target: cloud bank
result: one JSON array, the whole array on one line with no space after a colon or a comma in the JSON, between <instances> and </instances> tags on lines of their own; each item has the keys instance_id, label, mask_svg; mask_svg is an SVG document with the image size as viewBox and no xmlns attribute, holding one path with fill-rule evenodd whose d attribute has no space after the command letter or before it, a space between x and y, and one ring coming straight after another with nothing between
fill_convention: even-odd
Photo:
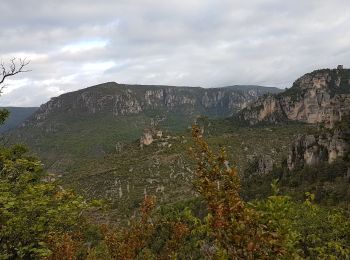
<instances>
[{"instance_id":1,"label":"cloud bank","mask_svg":"<svg viewBox=\"0 0 350 260\"><path fill-rule=\"evenodd\" d=\"M270 0L252 0L248 1L228 0L120 0L116 1L106 0L59 0L5 0L0 2L2 28L0 32L0 57L4 62L12 57L26 57L31 60L30 73L18 75L7 82L8 86L0 100L0 106L37 106L60 94L107 81L115 81L120 83L159 84L213 87L237 84L255 84L282 87L289 87L296 78L307 72L320 68L335 67L340 63L349 68L350 52L350 2L346 0L298 0L292 1Z\"/></svg>"}]
</instances>

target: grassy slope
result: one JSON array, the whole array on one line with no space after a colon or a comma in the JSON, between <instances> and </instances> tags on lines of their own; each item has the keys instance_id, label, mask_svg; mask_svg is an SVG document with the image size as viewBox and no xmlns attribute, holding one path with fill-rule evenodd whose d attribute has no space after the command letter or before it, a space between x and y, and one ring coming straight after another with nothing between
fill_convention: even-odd
<instances>
[{"instance_id":1,"label":"grassy slope","mask_svg":"<svg viewBox=\"0 0 350 260\"><path fill-rule=\"evenodd\" d=\"M71 172L62 177L63 182L72 186L89 197L95 197L106 198L112 202L119 215L129 214L138 204L142 199L145 193L157 195L161 202L171 202L190 197L194 195L191 182L192 175L191 170L191 161L188 151L191 141L189 130L181 135L174 135L167 139L159 140L141 150L137 141L124 147L122 153L111 153L102 158L95 160L81 160L71 168ZM298 133L304 133L313 129L310 125L294 124L281 126L257 127L234 127L230 121L217 120L209 122L210 126L206 127L207 139L210 145L216 149L222 146L226 147L231 162L242 172L247 165L252 155L268 154L278 161L286 154L289 145Z\"/></svg>"}]
</instances>

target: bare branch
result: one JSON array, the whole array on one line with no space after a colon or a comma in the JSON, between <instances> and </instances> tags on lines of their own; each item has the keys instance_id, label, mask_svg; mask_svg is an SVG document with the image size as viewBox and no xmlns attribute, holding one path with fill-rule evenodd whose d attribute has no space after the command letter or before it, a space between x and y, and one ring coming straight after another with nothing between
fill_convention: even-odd
<instances>
[{"instance_id":1,"label":"bare branch","mask_svg":"<svg viewBox=\"0 0 350 260\"><path fill-rule=\"evenodd\" d=\"M31 62L25 58L24 59L20 59L12 58L7 66L1 61L0 66L0 86L4 82L6 78L13 76L17 74L27 72L31 70L25 70L26 66ZM5 86L1 86L0 89L0 94L1 92L1 91L4 87Z\"/></svg>"}]
</instances>

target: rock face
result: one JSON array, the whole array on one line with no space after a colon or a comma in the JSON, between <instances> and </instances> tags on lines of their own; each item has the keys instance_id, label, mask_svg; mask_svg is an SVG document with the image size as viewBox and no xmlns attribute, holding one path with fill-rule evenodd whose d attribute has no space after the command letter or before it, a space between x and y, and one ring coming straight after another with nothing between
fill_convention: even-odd
<instances>
[{"instance_id":1,"label":"rock face","mask_svg":"<svg viewBox=\"0 0 350 260\"><path fill-rule=\"evenodd\" d=\"M248 106L240 112L239 119L248 122L252 125L262 122L276 123L287 120L298 121L309 123L324 123L326 127L332 128L334 124L350 116L350 69L344 69L341 65L336 69L328 69L318 70L307 74L296 80L291 88L280 94L264 96Z\"/></svg>"},{"instance_id":2,"label":"rock face","mask_svg":"<svg viewBox=\"0 0 350 260\"><path fill-rule=\"evenodd\" d=\"M263 175L267 174L273 170L274 162L271 156L267 155L263 155L259 156L256 156L253 160L250 167L249 172L249 177L252 177L256 175Z\"/></svg>"},{"instance_id":3,"label":"rock face","mask_svg":"<svg viewBox=\"0 0 350 260\"><path fill-rule=\"evenodd\" d=\"M52 99L40 107L31 120L34 124L44 120L54 113L83 114L111 114L115 117L133 115L152 111L179 112L189 114L200 114L225 117L229 116L245 107L251 102L256 100L260 96L267 93L277 93L281 91L276 88L268 88L257 86L236 86L221 88L214 88L210 89L187 87L157 86L126 85L110 82L62 95Z\"/></svg>"},{"instance_id":4,"label":"rock face","mask_svg":"<svg viewBox=\"0 0 350 260\"><path fill-rule=\"evenodd\" d=\"M147 131L149 130L145 131L144 132L140 139L140 146L142 147L144 145L148 146L149 145L153 143L154 139L153 140L154 133L151 131Z\"/></svg>"},{"instance_id":5,"label":"rock face","mask_svg":"<svg viewBox=\"0 0 350 260\"><path fill-rule=\"evenodd\" d=\"M298 137L292 145L287 159L288 170L293 170L299 168L301 168L306 165L313 166L325 161L331 163L338 159L343 158L349 154L350 150L350 133L343 132L337 131L332 132L334 133L329 133L321 135L303 135Z\"/></svg>"}]
</instances>

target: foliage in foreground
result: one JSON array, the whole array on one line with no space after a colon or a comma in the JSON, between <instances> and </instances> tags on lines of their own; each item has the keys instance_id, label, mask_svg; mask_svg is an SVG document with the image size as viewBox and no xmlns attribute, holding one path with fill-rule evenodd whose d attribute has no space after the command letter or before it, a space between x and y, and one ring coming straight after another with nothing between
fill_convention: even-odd
<instances>
[{"instance_id":1,"label":"foliage in foreground","mask_svg":"<svg viewBox=\"0 0 350 260\"><path fill-rule=\"evenodd\" d=\"M50 242L53 246L55 239L61 236L70 236L78 233L81 228L82 222L82 213L89 207L82 197L76 196L73 192L65 190L55 183L48 180L48 176L45 176L40 161L25 155L26 151L24 147L18 145L8 149L4 148L0 148L0 250L0 259L15 258L34 258L45 257L51 255Z\"/></svg>"},{"instance_id":2,"label":"foliage in foreground","mask_svg":"<svg viewBox=\"0 0 350 260\"><path fill-rule=\"evenodd\" d=\"M0 223L1 259L28 258L67 259L277 259L319 258L324 259L347 259L350 255L350 220L339 210L330 210L313 204L313 194L308 194L305 203L296 203L289 197L280 195L276 184L273 185L274 195L262 200L249 203L243 201L240 196L240 179L235 169L229 166L224 149L217 153L209 149L201 134L200 129L195 126L192 131L196 146L191 149L197 166L195 170L195 186L200 196L193 202L185 202L157 208L153 197L146 197L139 213L130 219L130 223L126 226L107 224L100 227L89 225L84 221L83 214L90 206L82 198L61 188L57 183L49 181L43 171L39 161L25 155L25 149L19 145L9 149L1 148L0 153L1 176L0 181Z\"/></svg>"},{"instance_id":3,"label":"foliage in foreground","mask_svg":"<svg viewBox=\"0 0 350 260\"><path fill-rule=\"evenodd\" d=\"M286 253L283 243L283 237L267 226L266 223L262 223L260 214L242 200L239 194L240 190L240 181L237 171L229 166L225 152L223 149L217 154L211 151L202 136L198 127L194 125L193 130L193 135L196 145L194 152L194 156L197 163L196 173L197 177L196 182L196 186L199 192L208 204L209 217L210 234L215 240L215 246L220 254L236 258L246 258L251 259L255 258L280 257Z\"/></svg>"},{"instance_id":4,"label":"foliage in foreground","mask_svg":"<svg viewBox=\"0 0 350 260\"><path fill-rule=\"evenodd\" d=\"M270 196L267 200L255 202L255 208L260 211L265 219L277 232L285 237L285 245L289 251L293 252L301 258L322 259L348 259L350 255L350 222L347 216L340 210L323 208L313 203L314 198L313 194L307 193L307 198L304 203L297 203L293 201L287 196L278 196L274 184L276 195Z\"/></svg>"}]
</instances>

